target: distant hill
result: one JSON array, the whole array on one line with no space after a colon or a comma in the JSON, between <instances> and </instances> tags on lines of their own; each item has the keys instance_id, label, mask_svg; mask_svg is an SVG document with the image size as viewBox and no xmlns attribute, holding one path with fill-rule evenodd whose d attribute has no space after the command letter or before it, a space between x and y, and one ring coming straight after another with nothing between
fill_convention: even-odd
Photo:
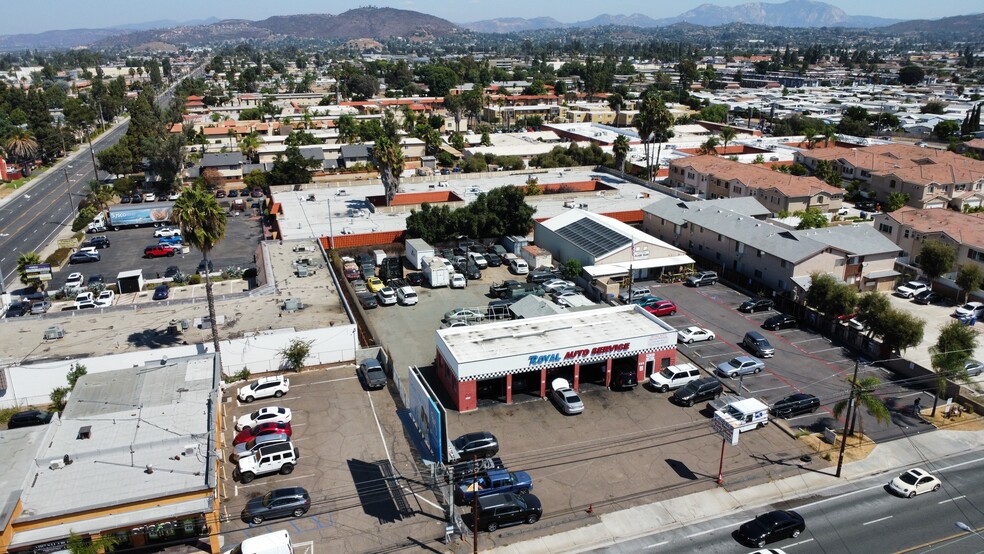
<instances>
[{"instance_id":1,"label":"distant hill","mask_svg":"<svg viewBox=\"0 0 984 554\"><path fill-rule=\"evenodd\" d=\"M949 17L936 20L914 20L897 23L882 29L887 32L900 34L907 33L946 34L954 34L958 33L964 35L970 34L979 37L984 35L984 13Z\"/></svg>"},{"instance_id":2,"label":"distant hill","mask_svg":"<svg viewBox=\"0 0 984 554\"><path fill-rule=\"evenodd\" d=\"M0 36L0 51L5 51L27 49L67 49L90 44L121 33L120 29L70 29L68 30L55 30L38 33Z\"/></svg>"},{"instance_id":3,"label":"distant hill","mask_svg":"<svg viewBox=\"0 0 984 554\"><path fill-rule=\"evenodd\" d=\"M182 26L205 25L221 21L216 17L210 17L205 19L199 19L183 21L169 20L169 19L119 25L114 26L113 29L120 29L132 31L170 28Z\"/></svg>"},{"instance_id":4,"label":"distant hill","mask_svg":"<svg viewBox=\"0 0 984 554\"><path fill-rule=\"evenodd\" d=\"M545 20L557 23L551 27L520 18L495 19L462 24L466 28L479 32L509 32L550 28L587 28L611 25L647 28L663 27L683 22L709 27L737 23L744 23L771 26L803 28L834 27L869 28L885 26L895 23L900 20L868 16L851 16L833 5L811 0L789 0L782 3L752 2L735 6L720 6L708 3L673 17L654 19L643 14L621 15L603 14L592 19L570 23L562 23L550 18L538 18L537 22Z\"/></svg>"}]
</instances>

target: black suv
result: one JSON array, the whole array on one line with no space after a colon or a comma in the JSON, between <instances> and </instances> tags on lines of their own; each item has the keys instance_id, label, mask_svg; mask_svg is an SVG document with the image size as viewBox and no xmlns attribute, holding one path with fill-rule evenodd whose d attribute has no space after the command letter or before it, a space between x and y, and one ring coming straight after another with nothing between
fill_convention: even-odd
<instances>
[{"instance_id":1,"label":"black suv","mask_svg":"<svg viewBox=\"0 0 984 554\"><path fill-rule=\"evenodd\" d=\"M94 247L97 249L110 248L110 239L105 236L96 236L90 238L81 245L84 247Z\"/></svg>"},{"instance_id":2,"label":"black suv","mask_svg":"<svg viewBox=\"0 0 984 554\"><path fill-rule=\"evenodd\" d=\"M533 283L540 284L558 278L558 276L554 271L541 268L536 268L527 275L526 281L529 283Z\"/></svg>"},{"instance_id":3,"label":"black suv","mask_svg":"<svg viewBox=\"0 0 984 554\"><path fill-rule=\"evenodd\" d=\"M811 394L801 393L797 393L788 396L776 402L771 409L772 414L777 417L786 418L817 411L820 406L819 398Z\"/></svg>"},{"instance_id":4,"label":"black suv","mask_svg":"<svg viewBox=\"0 0 984 554\"><path fill-rule=\"evenodd\" d=\"M289 487L287 488L275 489L260 497L251 498L241 513L241 518L245 523L260 524L267 519L292 516L301 517L307 512L311 504L309 493L302 487Z\"/></svg>"},{"instance_id":5,"label":"black suv","mask_svg":"<svg viewBox=\"0 0 984 554\"><path fill-rule=\"evenodd\" d=\"M498 451L499 447L498 442L495 436L488 432L475 432L468 433L457 438L452 443L462 459L466 460L478 457L479 458L493 457Z\"/></svg>"},{"instance_id":6,"label":"black suv","mask_svg":"<svg viewBox=\"0 0 984 554\"><path fill-rule=\"evenodd\" d=\"M542 514L542 507L538 498L532 494L520 495L512 493L503 493L479 497L478 502L479 507L477 518L472 513L472 521L476 532L481 529L492 532L502 527L525 523L532 524L538 521Z\"/></svg>"},{"instance_id":7,"label":"black suv","mask_svg":"<svg viewBox=\"0 0 984 554\"><path fill-rule=\"evenodd\" d=\"M38 410L30 410L28 411L20 412L13 415L8 422L8 429L12 429L33 426L48 424L54 415L50 412L46 412Z\"/></svg>"},{"instance_id":8,"label":"black suv","mask_svg":"<svg viewBox=\"0 0 984 554\"><path fill-rule=\"evenodd\" d=\"M670 399L677 403L688 407L703 401L718 397L722 394L723 386L721 382L715 378L711 377L696 380L691 382L677 390Z\"/></svg>"}]
</instances>

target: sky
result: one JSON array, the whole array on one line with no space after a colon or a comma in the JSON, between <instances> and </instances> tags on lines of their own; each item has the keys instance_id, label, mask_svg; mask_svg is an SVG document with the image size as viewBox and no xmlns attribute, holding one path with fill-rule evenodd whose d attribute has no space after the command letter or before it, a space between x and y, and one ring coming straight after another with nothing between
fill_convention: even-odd
<instances>
[{"instance_id":1,"label":"sky","mask_svg":"<svg viewBox=\"0 0 984 554\"><path fill-rule=\"evenodd\" d=\"M441 17L456 23L507 17L534 17L551 16L563 23L590 19L603 13L620 14L639 13L654 18L674 16L705 3L732 6L745 3L750 0L625 0L610 4L593 0L567 0L561 3L551 0L299 0L284 2L273 0L41 0L29 1L5 0L3 4L5 25L0 34L33 33L56 29L99 28L161 20L189 21L208 18L261 20L271 16L310 13L338 14L347 10L369 5L413 10ZM827 3L837 6L850 15L868 15L899 19L934 19L949 16L984 12L984 4L977 0L863 0L828 0Z\"/></svg>"}]
</instances>

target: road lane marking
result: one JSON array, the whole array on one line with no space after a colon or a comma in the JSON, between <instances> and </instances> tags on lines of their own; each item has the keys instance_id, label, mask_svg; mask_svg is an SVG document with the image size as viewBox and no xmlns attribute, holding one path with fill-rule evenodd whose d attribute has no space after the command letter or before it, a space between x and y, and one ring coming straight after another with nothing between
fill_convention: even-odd
<instances>
[{"instance_id":1,"label":"road lane marking","mask_svg":"<svg viewBox=\"0 0 984 554\"><path fill-rule=\"evenodd\" d=\"M785 385L780 386L753 390L747 388L749 387L743 387L750 392L754 394L758 394L764 392L776 390L786 389L791 388Z\"/></svg>"},{"instance_id":2,"label":"road lane marking","mask_svg":"<svg viewBox=\"0 0 984 554\"><path fill-rule=\"evenodd\" d=\"M788 548L799 545L805 544L814 541L814 540L815 539L811 538L799 542L787 545L783 548Z\"/></svg>"},{"instance_id":3,"label":"road lane marking","mask_svg":"<svg viewBox=\"0 0 984 554\"><path fill-rule=\"evenodd\" d=\"M653 548L664 545L669 543L669 541L664 541L657 543L646 546L645 548L650 549L648 548Z\"/></svg>"},{"instance_id":4,"label":"road lane marking","mask_svg":"<svg viewBox=\"0 0 984 554\"><path fill-rule=\"evenodd\" d=\"M962 495L956 497L938 502L940 505L962 499L966 497L966 495Z\"/></svg>"},{"instance_id":5,"label":"road lane marking","mask_svg":"<svg viewBox=\"0 0 984 554\"><path fill-rule=\"evenodd\" d=\"M714 528L709 530L703 531L686 536L685 538L692 538L722 530L732 528L733 524L729 525Z\"/></svg>"},{"instance_id":6,"label":"road lane marking","mask_svg":"<svg viewBox=\"0 0 984 554\"><path fill-rule=\"evenodd\" d=\"M894 517L890 515L882 518L863 523L862 525L865 526L883 521L890 519Z\"/></svg>"}]
</instances>

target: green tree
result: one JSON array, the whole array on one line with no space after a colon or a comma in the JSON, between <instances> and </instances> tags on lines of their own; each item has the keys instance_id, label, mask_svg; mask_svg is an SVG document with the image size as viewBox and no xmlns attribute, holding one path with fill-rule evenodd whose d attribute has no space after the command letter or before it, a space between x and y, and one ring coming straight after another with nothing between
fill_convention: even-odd
<instances>
[{"instance_id":1,"label":"green tree","mask_svg":"<svg viewBox=\"0 0 984 554\"><path fill-rule=\"evenodd\" d=\"M113 187L102 183L94 179L88 182L88 189L84 203L93 207L98 211L102 211L108 208L109 203L113 198L114 194Z\"/></svg>"},{"instance_id":2,"label":"green tree","mask_svg":"<svg viewBox=\"0 0 984 554\"><path fill-rule=\"evenodd\" d=\"M965 301L970 293L980 288L984 282L984 273L979 266L972 264L964 264L959 267L955 282L961 289Z\"/></svg>"},{"instance_id":3,"label":"green tree","mask_svg":"<svg viewBox=\"0 0 984 554\"><path fill-rule=\"evenodd\" d=\"M54 410L60 412L64 411L68 395L74 388L78 380L83 376L87 374L87 367L81 364L75 363L66 375L67 386L54 388L49 396L51 402Z\"/></svg>"},{"instance_id":4,"label":"green tree","mask_svg":"<svg viewBox=\"0 0 984 554\"><path fill-rule=\"evenodd\" d=\"M728 109L727 105L721 104L712 104L701 109L698 115L699 120L717 123L727 123Z\"/></svg>"},{"instance_id":5,"label":"green tree","mask_svg":"<svg viewBox=\"0 0 984 554\"><path fill-rule=\"evenodd\" d=\"M447 96L444 96L443 101L444 107L452 117L455 123L455 132L460 134L460 121L465 111L464 103L460 95L451 95Z\"/></svg>"},{"instance_id":6,"label":"green tree","mask_svg":"<svg viewBox=\"0 0 984 554\"><path fill-rule=\"evenodd\" d=\"M258 150L262 144L259 135L255 132L251 132L242 138L239 143L239 148L242 153L250 162L254 162Z\"/></svg>"},{"instance_id":7,"label":"green tree","mask_svg":"<svg viewBox=\"0 0 984 554\"><path fill-rule=\"evenodd\" d=\"M196 184L184 190L174 204L171 217L180 229L182 238L188 244L201 251L206 268L210 265L210 255L215 245L223 239L226 231L226 213L219 205L217 199L203 186ZM219 341L211 276L206 272L205 277L210 326L215 353L219 353Z\"/></svg>"},{"instance_id":8,"label":"green tree","mask_svg":"<svg viewBox=\"0 0 984 554\"><path fill-rule=\"evenodd\" d=\"M29 278L26 270L26 266L31 265L36 265L41 263L41 259L39 254L35 252L23 252L18 255L16 263L20 282L25 285L35 290L44 290L45 282L35 278Z\"/></svg>"},{"instance_id":9,"label":"green tree","mask_svg":"<svg viewBox=\"0 0 984 554\"><path fill-rule=\"evenodd\" d=\"M86 539L71 530L67 543L67 549L70 554L100 554L113 552L121 540L115 535L103 535L97 538L92 538Z\"/></svg>"},{"instance_id":10,"label":"green tree","mask_svg":"<svg viewBox=\"0 0 984 554\"><path fill-rule=\"evenodd\" d=\"M725 152L727 151L728 144L734 140L737 136L737 132L733 127L727 126L721 129L719 133Z\"/></svg>"},{"instance_id":11,"label":"green tree","mask_svg":"<svg viewBox=\"0 0 984 554\"><path fill-rule=\"evenodd\" d=\"M877 335L881 335L885 328L884 320L886 315L891 309L891 304L888 298L884 295L875 291L868 291L860 296L857 303L857 308L858 318L866 324L868 336Z\"/></svg>"},{"instance_id":12,"label":"green tree","mask_svg":"<svg viewBox=\"0 0 984 554\"><path fill-rule=\"evenodd\" d=\"M892 192L889 195L887 200L883 206L883 211L887 213L897 210L906 205L906 204L910 199L909 193Z\"/></svg>"},{"instance_id":13,"label":"green tree","mask_svg":"<svg viewBox=\"0 0 984 554\"><path fill-rule=\"evenodd\" d=\"M901 310L891 309L884 317L883 324L885 328L874 336L881 338L883 346L891 352L904 352L907 348L921 344L924 335L925 321Z\"/></svg>"},{"instance_id":14,"label":"green tree","mask_svg":"<svg viewBox=\"0 0 984 554\"><path fill-rule=\"evenodd\" d=\"M607 101L608 105L615 113L615 125L618 126L618 123L622 109L624 109L625 105L625 101L622 95L617 93L613 93L608 96Z\"/></svg>"},{"instance_id":15,"label":"green tree","mask_svg":"<svg viewBox=\"0 0 984 554\"><path fill-rule=\"evenodd\" d=\"M96 155L99 168L115 176L126 175L132 173L135 163L132 148L128 145L128 140L124 137L120 142L103 150Z\"/></svg>"},{"instance_id":16,"label":"green tree","mask_svg":"<svg viewBox=\"0 0 984 554\"><path fill-rule=\"evenodd\" d=\"M847 411L844 422L849 422L848 432L842 437L842 441L846 441L848 436L853 435L856 423L860 429L859 446L864 437L863 420L860 416L859 408L863 408L879 422L890 421L891 415L887 407L881 399L875 392L882 381L874 377L863 377L856 380L848 379L849 384L853 390L853 406L849 405L848 400L842 400L836 403L833 408L834 415L839 418Z\"/></svg>"},{"instance_id":17,"label":"green tree","mask_svg":"<svg viewBox=\"0 0 984 554\"><path fill-rule=\"evenodd\" d=\"M701 144L697 152L702 155L718 155L717 148L719 143L716 137L711 136L707 138L705 142Z\"/></svg>"},{"instance_id":18,"label":"green tree","mask_svg":"<svg viewBox=\"0 0 984 554\"><path fill-rule=\"evenodd\" d=\"M938 278L951 270L956 260L956 251L953 247L936 240L927 240L923 244L918 254L914 260L926 276L932 281Z\"/></svg>"},{"instance_id":19,"label":"green tree","mask_svg":"<svg viewBox=\"0 0 984 554\"><path fill-rule=\"evenodd\" d=\"M925 77L925 71L921 68L911 64L905 66L899 70L898 78L901 84L909 86L919 84Z\"/></svg>"},{"instance_id":20,"label":"green tree","mask_svg":"<svg viewBox=\"0 0 984 554\"><path fill-rule=\"evenodd\" d=\"M291 145L286 148L284 155L279 155L275 158L273 166L266 177L266 181L271 185L296 184L303 184L311 182L312 178L311 169L321 165L321 162L315 159L306 158L300 151L299 146Z\"/></svg>"},{"instance_id":21,"label":"green tree","mask_svg":"<svg viewBox=\"0 0 984 554\"><path fill-rule=\"evenodd\" d=\"M827 299L831 296L833 289L838 285L836 280L832 275L825 273L815 272L811 274L810 286L807 291L805 301L807 305L825 313Z\"/></svg>"},{"instance_id":22,"label":"green tree","mask_svg":"<svg viewBox=\"0 0 984 554\"><path fill-rule=\"evenodd\" d=\"M566 279L572 280L580 276L582 269L582 265L580 261L576 259L570 259L562 265L561 269L563 277Z\"/></svg>"},{"instance_id":23,"label":"green tree","mask_svg":"<svg viewBox=\"0 0 984 554\"><path fill-rule=\"evenodd\" d=\"M948 379L965 383L969 378L964 363L971 358L977 345L977 334L975 330L957 321L953 321L942 327L936 344L929 349L933 368L936 373L936 391L931 416L935 416L939 398L944 397L946 393Z\"/></svg>"},{"instance_id":24,"label":"green tree","mask_svg":"<svg viewBox=\"0 0 984 554\"><path fill-rule=\"evenodd\" d=\"M27 163L33 160L39 151L39 147L38 143L32 135L28 131L20 130L13 133L5 142L6 151L10 157L21 163Z\"/></svg>"},{"instance_id":25,"label":"green tree","mask_svg":"<svg viewBox=\"0 0 984 554\"><path fill-rule=\"evenodd\" d=\"M829 222L824 213L817 208L812 207L795 214L800 218L800 221L796 228L797 230L820 228L828 227Z\"/></svg>"},{"instance_id":26,"label":"green tree","mask_svg":"<svg viewBox=\"0 0 984 554\"><path fill-rule=\"evenodd\" d=\"M960 129L960 125L956 122L947 120L948 121L941 121L934 126L933 135L939 139L944 141L959 133Z\"/></svg>"},{"instance_id":27,"label":"green tree","mask_svg":"<svg viewBox=\"0 0 984 554\"><path fill-rule=\"evenodd\" d=\"M280 350L279 354L283 359L283 366L287 369L291 369L299 373L304 368L304 363L310 354L311 348L313 341L306 341L298 339L292 339L289 344Z\"/></svg>"},{"instance_id":28,"label":"green tree","mask_svg":"<svg viewBox=\"0 0 984 554\"><path fill-rule=\"evenodd\" d=\"M941 101L937 100L932 100L923 105L920 109L920 113L925 114L936 114L934 115L944 114L947 104Z\"/></svg>"},{"instance_id":29,"label":"green tree","mask_svg":"<svg viewBox=\"0 0 984 554\"><path fill-rule=\"evenodd\" d=\"M635 119L634 124L644 145L647 181L653 181L654 175L652 169L653 163L651 143L655 142L659 145L656 155L656 163L658 164L661 153L661 144L673 136L671 129L674 122L674 117L658 95L649 92L644 95L640 106L639 113Z\"/></svg>"},{"instance_id":30,"label":"green tree","mask_svg":"<svg viewBox=\"0 0 984 554\"><path fill-rule=\"evenodd\" d=\"M251 188L263 188L267 186L266 173L258 169L254 169L248 174L244 176L243 181L245 185Z\"/></svg>"},{"instance_id":31,"label":"green tree","mask_svg":"<svg viewBox=\"0 0 984 554\"><path fill-rule=\"evenodd\" d=\"M173 190L180 184L177 178L184 166L184 149L185 143L183 134L177 133L168 136L162 140L153 141L152 145L144 149L149 159L151 168L168 190Z\"/></svg>"},{"instance_id":32,"label":"green tree","mask_svg":"<svg viewBox=\"0 0 984 554\"><path fill-rule=\"evenodd\" d=\"M386 192L387 207L388 207L399 190L401 176L404 166L404 159L402 149L398 139L384 137L376 142L371 151L372 157L378 170Z\"/></svg>"},{"instance_id":33,"label":"green tree","mask_svg":"<svg viewBox=\"0 0 984 554\"><path fill-rule=\"evenodd\" d=\"M629 142L627 137L623 135L619 135L615 140L613 144L613 151L615 162L615 168L620 172L624 172L625 161L630 147Z\"/></svg>"}]
</instances>

